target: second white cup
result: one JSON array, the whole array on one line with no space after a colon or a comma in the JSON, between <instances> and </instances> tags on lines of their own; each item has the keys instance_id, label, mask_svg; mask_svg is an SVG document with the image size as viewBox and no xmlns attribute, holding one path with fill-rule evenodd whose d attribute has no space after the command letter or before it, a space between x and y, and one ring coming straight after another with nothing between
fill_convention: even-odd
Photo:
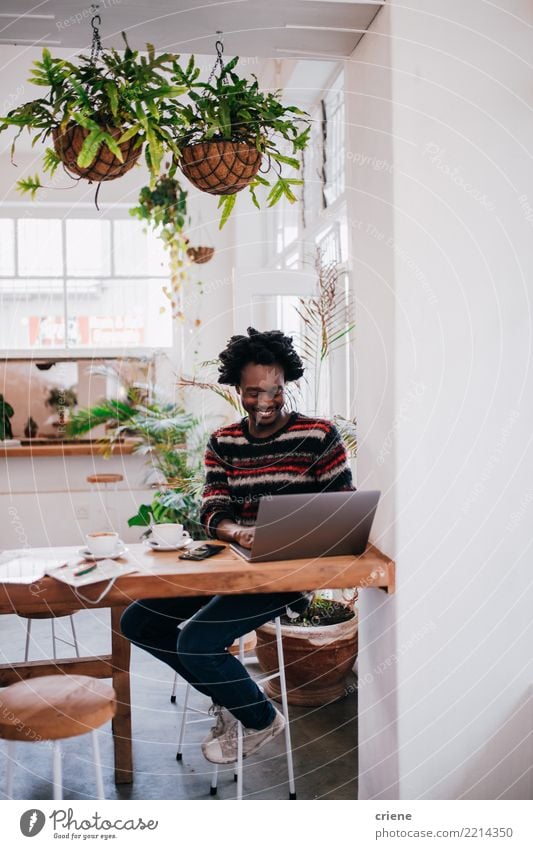
<instances>
[{"instance_id":1,"label":"second white cup","mask_svg":"<svg viewBox=\"0 0 533 849\"><path fill-rule=\"evenodd\" d=\"M166 524L154 524L152 527L152 533L151 538L161 545L170 546L176 546L183 542L184 538L188 536L187 532L183 530L183 525L175 523L168 523Z\"/></svg>"}]
</instances>

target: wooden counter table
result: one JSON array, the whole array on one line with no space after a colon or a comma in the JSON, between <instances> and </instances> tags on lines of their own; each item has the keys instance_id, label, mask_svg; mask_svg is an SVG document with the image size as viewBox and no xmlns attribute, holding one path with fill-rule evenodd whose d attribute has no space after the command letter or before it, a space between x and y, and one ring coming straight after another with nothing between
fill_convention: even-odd
<instances>
[{"instance_id":1,"label":"wooden counter table","mask_svg":"<svg viewBox=\"0 0 533 849\"><path fill-rule=\"evenodd\" d=\"M116 562L136 566L138 571L118 578L109 592L96 607L111 608L111 654L102 656L25 662L0 665L0 687L31 677L58 673L83 674L101 678L112 678L117 695L118 709L112 725L115 754L115 780L117 784L133 781L130 687L130 643L121 634L119 624L124 609L134 600L145 598L315 590L327 588L378 587L393 593L395 576L394 562L370 545L362 556L341 556L252 564L246 563L228 547L221 554L203 561L180 561L176 552L155 552L145 545L131 545L126 555ZM30 585L0 584L0 614L43 612L49 610L57 613L88 608L92 605L78 597L74 588L48 577ZM76 547L55 547L24 550L24 554L38 557L80 560ZM106 584L102 582L82 588L82 593L88 598L97 598Z\"/></svg>"}]
</instances>

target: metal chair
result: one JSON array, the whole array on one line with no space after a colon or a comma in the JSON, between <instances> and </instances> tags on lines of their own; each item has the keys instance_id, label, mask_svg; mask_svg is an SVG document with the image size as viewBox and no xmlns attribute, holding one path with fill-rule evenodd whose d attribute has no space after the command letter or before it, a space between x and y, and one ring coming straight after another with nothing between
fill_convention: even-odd
<instances>
[{"instance_id":1,"label":"metal chair","mask_svg":"<svg viewBox=\"0 0 533 849\"><path fill-rule=\"evenodd\" d=\"M285 727L284 732L289 784L289 799L294 800L296 796L288 704L280 616L274 619L276 634L276 640L278 664L278 671L260 678L256 682L260 687L268 681L279 677L283 715L285 719ZM208 712L188 707L188 702L191 689L191 685L187 684L185 692L181 725L176 759L182 762L182 757L186 726L191 723L204 721L213 718L206 713ZM237 751L237 760L233 779L237 782L236 800L243 800L243 740L242 725L239 721L238 726ZM218 765L215 763L211 779L210 795L216 795L218 784ZM245 637L240 637L237 648L241 663L245 662ZM189 711L203 715L201 719L191 720L186 719ZM230 650L235 650L237 644L234 643ZM175 683L173 693L175 699Z\"/></svg>"}]
</instances>

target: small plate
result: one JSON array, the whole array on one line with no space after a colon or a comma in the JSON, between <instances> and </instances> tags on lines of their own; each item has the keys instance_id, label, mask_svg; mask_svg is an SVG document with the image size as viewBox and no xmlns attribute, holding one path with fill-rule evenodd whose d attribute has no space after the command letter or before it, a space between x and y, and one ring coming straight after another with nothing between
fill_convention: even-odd
<instances>
[{"instance_id":1,"label":"small plate","mask_svg":"<svg viewBox=\"0 0 533 849\"><path fill-rule=\"evenodd\" d=\"M157 551L176 551L181 549L187 546L187 545L193 541L189 535L176 545L165 545L158 542L149 538L145 541L152 550Z\"/></svg>"},{"instance_id":2,"label":"small plate","mask_svg":"<svg viewBox=\"0 0 533 849\"><path fill-rule=\"evenodd\" d=\"M87 547L82 547L77 553L86 560L95 562L107 559L113 560L122 557L128 550L128 549L121 540L120 543L119 548L112 554L95 556L91 553Z\"/></svg>"}]
</instances>

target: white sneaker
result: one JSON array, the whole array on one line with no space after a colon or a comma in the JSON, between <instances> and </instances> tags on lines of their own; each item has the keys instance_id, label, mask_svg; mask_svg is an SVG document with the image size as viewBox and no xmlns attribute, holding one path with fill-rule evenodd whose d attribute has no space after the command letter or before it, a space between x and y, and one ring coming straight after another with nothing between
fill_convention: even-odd
<instances>
[{"instance_id":1,"label":"white sneaker","mask_svg":"<svg viewBox=\"0 0 533 849\"><path fill-rule=\"evenodd\" d=\"M202 743L202 748L214 739L220 736L226 732L228 727L235 719L231 713L225 708L217 704L213 703L208 711L209 715L216 718L216 723L211 729Z\"/></svg>"},{"instance_id":2,"label":"white sneaker","mask_svg":"<svg viewBox=\"0 0 533 849\"><path fill-rule=\"evenodd\" d=\"M222 733L205 740L202 744L202 751L206 759L213 763L223 764L236 762L238 757L237 751L238 739L238 721L232 717L233 721L228 724ZM285 729L285 719L283 715L276 708L276 715L273 721L267 728L258 730L254 729L243 728L243 759L255 752L273 739Z\"/></svg>"}]
</instances>

